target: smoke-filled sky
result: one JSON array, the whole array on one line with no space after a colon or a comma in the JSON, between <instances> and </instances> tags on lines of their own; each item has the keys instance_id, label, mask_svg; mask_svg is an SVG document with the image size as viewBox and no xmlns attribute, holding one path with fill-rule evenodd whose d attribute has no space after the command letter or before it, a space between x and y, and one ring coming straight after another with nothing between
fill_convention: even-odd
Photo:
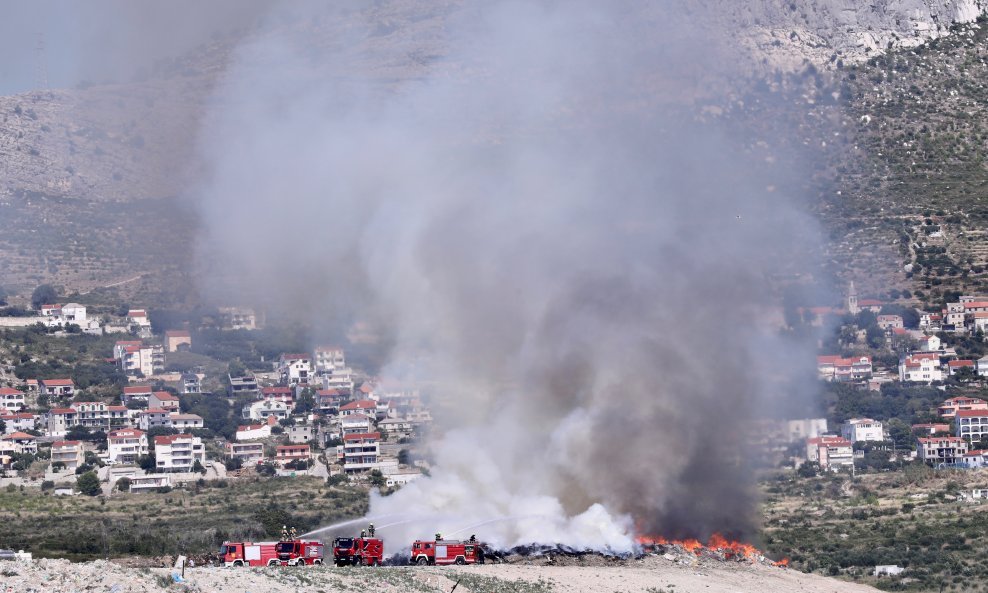
<instances>
[{"instance_id":1,"label":"smoke-filled sky","mask_svg":"<svg viewBox=\"0 0 988 593\"><path fill-rule=\"evenodd\" d=\"M197 47L235 31L250 27L275 4L262 0L169 0L165 2L152 0L18 0L4 3L0 27L0 86L0 94L20 93L37 88L39 65L46 69L49 88L73 87L81 83L125 82L153 71L155 61L180 57ZM38 51L39 42L45 49L41 56Z\"/></svg>"},{"instance_id":2,"label":"smoke-filled sky","mask_svg":"<svg viewBox=\"0 0 988 593\"><path fill-rule=\"evenodd\" d=\"M314 19L347 19L346 35L316 48L289 28L242 45L215 96L199 148L210 179L192 190L207 229L200 251L203 268L228 272L205 290L297 309L315 325L332 316L375 320L392 335L394 346L383 375L400 375L414 361L430 380L430 394L441 406L432 477L413 483L390 497L373 499L371 515L398 516L384 536L400 542L475 525L482 538L503 546L534 542L629 550L633 527L668 536L751 535L756 515L748 467L739 449L743 424L794 393L778 392L788 369L809 369L811 350L778 338L770 278L809 268L816 245L816 225L799 210L800 197L781 190L799 166L779 154L771 165L738 148L767 138L730 138L715 124L698 124L689 116L692 97L715 95L723 86L730 39L699 42L673 4L658 12L646 2L557 2L467 1L438 29L416 29L415 21L396 17L385 32L356 13L312 7Z\"/></svg>"}]
</instances>

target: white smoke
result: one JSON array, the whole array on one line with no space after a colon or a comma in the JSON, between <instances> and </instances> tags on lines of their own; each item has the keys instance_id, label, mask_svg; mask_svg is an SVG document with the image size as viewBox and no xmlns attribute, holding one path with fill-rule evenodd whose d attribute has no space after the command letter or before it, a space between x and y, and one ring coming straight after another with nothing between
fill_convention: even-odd
<instances>
[{"instance_id":1,"label":"white smoke","mask_svg":"<svg viewBox=\"0 0 988 593\"><path fill-rule=\"evenodd\" d=\"M805 269L817 231L785 189L791 164L779 154L773 164L755 160L742 149L763 138L740 138L692 120L692 101L717 95L704 82L719 65L715 41L692 38L677 4L656 9L646 2L481 2L452 7L424 1L314 15L340 36L322 44L290 27L277 29L239 50L203 131L202 156L212 176L196 193L207 231L200 258L214 280L203 287L230 298L292 308L316 324L331 316L373 320L390 331L394 346L385 376L409 367L426 368L437 419L433 473L388 497L372 497L370 516L399 516L382 523L382 536L404 544L434 533L476 535L499 546L539 543L629 551L635 528L671 535L750 534L755 522L754 494L742 447L742 430L763 403L781 395L777 385L808 345L785 341L766 320L775 300L771 280Z\"/></svg>"}]
</instances>

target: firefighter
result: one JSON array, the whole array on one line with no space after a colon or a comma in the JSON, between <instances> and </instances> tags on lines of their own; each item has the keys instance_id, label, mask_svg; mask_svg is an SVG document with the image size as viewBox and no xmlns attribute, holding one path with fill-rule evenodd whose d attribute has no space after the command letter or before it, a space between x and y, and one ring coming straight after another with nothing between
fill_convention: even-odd
<instances>
[{"instance_id":1,"label":"firefighter","mask_svg":"<svg viewBox=\"0 0 988 593\"><path fill-rule=\"evenodd\" d=\"M360 534L360 538L362 539L366 537L366 532L365 530L361 530Z\"/></svg>"},{"instance_id":2,"label":"firefighter","mask_svg":"<svg viewBox=\"0 0 988 593\"><path fill-rule=\"evenodd\" d=\"M440 541L442 540L442 536L441 533L437 532L435 535L435 541Z\"/></svg>"},{"instance_id":3,"label":"firefighter","mask_svg":"<svg viewBox=\"0 0 988 593\"><path fill-rule=\"evenodd\" d=\"M368 528L369 536L373 538L375 534L375 527L373 523L370 523Z\"/></svg>"},{"instance_id":4,"label":"firefighter","mask_svg":"<svg viewBox=\"0 0 988 593\"><path fill-rule=\"evenodd\" d=\"M287 526L288 525L283 525L281 533L281 539L282 541L286 541L288 540L289 532Z\"/></svg>"},{"instance_id":5,"label":"firefighter","mask_svg":"<svg viewBox=\"0 0 988 593\"><path fill-rule=\"evenodd\" d=\"M294 540L298 539L297 529L293 526L290 530L290 536L291 540Z\"/></svg>"},{"instance_id":6,"label":"firefighter","mask_svg":"<svg viewBox=\"0 0 988 593\"><path fill-rule=\"evenodd\" d=\"M469 539L470 543L476 543L477 539L475 534L472 534Z\"/></svg>"}]
</instances>

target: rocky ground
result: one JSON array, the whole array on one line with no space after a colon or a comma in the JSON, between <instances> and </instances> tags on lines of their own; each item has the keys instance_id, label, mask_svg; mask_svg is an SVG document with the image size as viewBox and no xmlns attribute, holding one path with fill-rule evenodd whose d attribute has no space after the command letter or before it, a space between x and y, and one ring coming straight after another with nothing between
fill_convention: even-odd
<instances>
[{"instance_id":1,"label":"rocky ground","mask_svg":"<svg viewBox=\"0 0 988 593\"><path fill-rule=\"evenodd\" d=\"M739 591L828 593L837 592L876 591L870 587L760 564L700 560L694 563L682 563L655 555L617 565L545 565L543 559L517 564L492 564L463 567L421 567L351 568L320 567L264 569L236 569L213 567L186 568L184 578L174 569L126 567L114 562L71 563L64 560L11 561L0 564L0 593L73 593L92 592L131 593L161 591L216 593L323 591L450 592L455 585L457 593L510 592L678 592L735 593Z\"/></svg>"}]
</instances>

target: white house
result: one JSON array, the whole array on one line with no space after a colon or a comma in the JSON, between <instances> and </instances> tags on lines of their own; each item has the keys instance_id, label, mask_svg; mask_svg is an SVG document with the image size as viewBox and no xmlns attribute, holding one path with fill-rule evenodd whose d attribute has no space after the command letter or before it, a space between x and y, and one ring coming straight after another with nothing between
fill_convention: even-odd
<instances>
[{"instance_id":1,"label":"white house","mask_svg":"<svg viewBox=\"0 0 988 593\"><path fill-rule=\"evenodd\" d=\"M121 399L123 404L127 404L133 401L137 401L148 402L153 392L152 388L147 385L129 385L124 387Z\"/></svg>"},{"instance_id":2,"label":"white house","mask_svg":"<svg viewBox=\"0 0 988 593\"><path fill-rule=\"evenodd\" d=\"M176 435L154 437L156 466L159 471L174 472L191 472L196 461L203 464L205 460L204 447L200 438L187 434L180 434Z\"/></svg>"},{"instance_id":3,"label":"white house","mask_svg":"<svg viewBox=\"0 0 988 593\"><path fill-rule=\"evenodd\" d=\"M868 418L849 419L842 427L842 437L852 443L863 441L885 441L882 423Z\"/></svg>"},{"instance_id":4,"label":"white house","mask_svg":"<svg viewBox=\"0 0 988 593\"><path fill-rule=\"evenodd\" d=\"M943 373L940 366L940 357L938 353L932 352L916 352L900 358L899 369L899 381L922 382L929 383L933 381L941 381L943 378Z\"/></svg>"},{"instance_id":5,"label":"white house","mask_svg":"<svg viewBox=\"0 0 988 593\"><path fill-rule=\"evenodd\" d=\"M287 353L281 355L278 362L277 369L280 375L282 384L287 385L293 385L300 382L307 383L312 374L312 369L311 356L307 354L291 354Z\"/></svg>"},{"instance_id":6,"label":"white house","mask_svg":"<svg viewBox=\"0 0 988 593\"><path fill-rule=\"evenodd\" d=\"M115 347L115 357L121 370L127 375L140 375L148 377L164 371L164 348L159 345L146 345L138 343L137 345L131 343L123 345L119 349Z\"/></svg>"},{"instance_id":7,"label":"white house","mask_svg":"<svg viewBox=\"0 0 988 593\"><path fill-rule=\"evenodd\" d=\"M917 339L919 351L933 352L941 350L941 341L939 337L935 335L923 335Z\"/></svg>"},{"instance_id":8,"label":"white house","mask_svg":"<svg viewBox=\"0 0 988 593\"><path fill-rule=\"evenodd\" d=\"M150 328L151 324L146 310L142 309L130 309L126 316L127 323L133 328L141 329L142 328Z\"/></svg>"},{"instance_id":9,"label":"white house","mask_svg":"<svg viewBox=\"0 0 988 593\"><path fill-rule=\"evenodd\" d=\"M351 415L339 416L341 434L344 436L354 434L369 433L373 427L373 419L365 414L349 414Z\"/></svg>"},{"instance_id":10,"label":"white house","mask_svg":"<svg viewBox=\"0 0 988 593\"><path fill-rule=\"evenodd\" d=\"M969 448L965 439L958 437L919 437L918 442L918 458L932 465L952 465L963 463L964 455L968 452Z\"/></svg>"},{"instance_id":11,"label":"white house","mask_svg":"<svg viewBox=\"0 0 988 593\"><path fill-rule=\"evenodd\" d=\"M149 398L148 403L148 407L153 409L156 408L165 409L171 411L178 412L180 408L180 401L178 397L168 392L160 391L155 391Z\"/></svg>"},{"instance_id":12,"label":"white house","mask_svg":"<svg viewBox=\"0 0 988 593\"><path fill-rule=\"evenodd\" d=\"M955 436L961 437L967 439L972 443L977 443L983 440L988 440L988 410L959 410L954 417L955 425Z\"/></svg>"},{"instance_id":13,"label":"white house","mask_svg":"<svg viewBox=\"0 0 988 593\"><path fill-rule=\"evenodd\" d=\"M34 430L37 424L38 418L32 414L23 412L7 413L0 412L0 420L4 421L6 433L18 432L30 430Z\"/></svg>"},{"instance_id":14,"label":"white house","mask_svg":"<svg viewBox=\"0 0 988 593\"><path fill-rule=\"evenodd\" d=\"M22 454L27 453L32 454L36 454L38 450L36 437L32 435L22 432L16 432L4 435L0 440L0 454Z\"/></svg>"},{"instance_id":15,"label":"white house","mask_svg":"<svg viewBox=\"0 0 988 593\"><path fill-rule=\"evenodd\" d=\"M380 433L362 433L346 435L343 437L342 454L344 465L344 472L349 473L354 473L366 471L378 468L380 451L379 447Z\"/></svg>"},{"instance_id":16,"label":"white house","mask_svg":"<svg viewBox=\"0 0 988 593\"><path fill-rule=\"evenodd\" d=\"M808 461L815 461L823 468L835 469L841 467L849 467L853 465L853 448L852 443L843 437L829 436L823 436L807 439L806 456Z\"/></svg>"},{"instance_id":17,"label":"white house","mask_svg":"<svg viewBox=\"0 0 988 593\"><path fill-rule=\"evenodd\" d=\"M133 428L111 431L107 436L107 455L110 463L136 463L139 457L149 454L148 438L144 432Z\"/></svg>"},{"instance_id":18,"label":"white house","mask_svg":"<svg viewBox=\"0 0 988 593\"><path fill-rule=\"evenodd\" d=\"M168 420L171 427L181 431L185 431L204 428L204 422L203 418L195 414L187 414L172 412L168 415Z\"/></svg>"},{"instance_id":19,"label":"white house","mask_svg":"<svg viewBox=\"0 0 988 593\"><path fill-rule=\"evenodd\" d=\"M367 400L361 400L357 401L351 402L340 407L340 416L346 416L354 414L364 414L371 417L376 417L377 409L377 404L375 401Z\"/></svg>"},{"instance_id":20,"label":"white house","mask_svg":"<svg viewBox=\"0 0 988 593\"><path fill-rule=\"evenodd\" d=\"M68 470L73 471L84 462L84 452L82 443L79 441L56 441L52 444L50 461L53 465L57 463L62 463Z\"/></svg>"},{"instance_id":21,"label":"white house","mask_svg":"<svg viewBox=\"0 0 988 593\"><path fill-rule=\"evenodd\" d=\"M135 476L130 478L130 483L129 492L134 493L153 491L163 488L168 488L172 485L170 476L161 474L152 474L144 476Z\"/></svg>"},{"instance_id":22,"label":"white house","mask_svg":"<svg viewBox=\"0 0 988 593\"><path fill-rule=\"evenodd\" d=\"M289 412L288 405L283 402L275 400L261 400L250 404L244 407L242 411L243 418L249 420L266 420L269 416L273 416L278 420L289 417Z\"/></svg>"},{"instance_id":23,"label":"white house","mask_svg":"<svg viewBox=\"0 0 988 593\"><path fill-rule=\"evenodd\" d=\"M314 365L314 371L319 375L331 374L335 371L341 371L346 368L345 358L343 349L335 346L321 346L315 348L313 361Z\"/></svg>"},{"instance_id":24,"label":"white house","mask_svg":"<svg viewBox=\"0 0 988 593\"><path fill-rule=\"evenodd\" d=\"M56 379L41 379L38 381L40 393L52 397L63 397L67 398L73 396L75 392L74 382L68 378L58 378Z\"/></svg>"},{"instance_id":25,"label":"white house","mask_svg":"<svg viewBox=\"0 0 988 593\"><path fill-rule=\"evenodd\" d=\"M238 426L235 437L236 441L246 441L271 437L271 425L267 423L262 423L260 424L254 424Z\"/></svg>"},{"instance_id":26,"label":"white house","mask_svg":"<svg viewBox=\"0 0 988 593\"><path fill-rule=\"evenodd\" d=\"M0 409L5 409L10 412L16 412L22 409L26 406L25 393L16 389L8 387L0 388Z\"/></svg>"},{"instance_id":27,"label":"white house","mask_svg":"<svg viewBox=\"0 0 988 593\"><path fill-rule=\"evenodd\" d=\"M226 454L232 458L240 459L245 465L261 463L264 458L264 444L259 442L243 443L226 443Z\"/></svg>"}]
</instances>

